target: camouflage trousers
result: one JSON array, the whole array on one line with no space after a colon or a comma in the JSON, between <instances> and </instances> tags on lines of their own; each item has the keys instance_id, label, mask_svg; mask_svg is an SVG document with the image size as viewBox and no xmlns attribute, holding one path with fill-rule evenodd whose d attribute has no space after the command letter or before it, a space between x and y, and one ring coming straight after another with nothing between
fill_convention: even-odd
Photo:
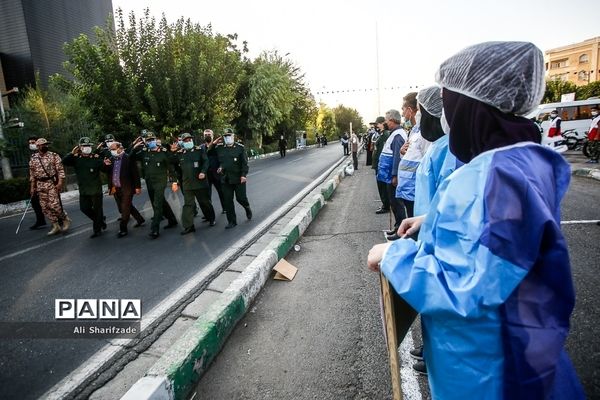
<instances>
[{"instance_id":1,"label":"camouflage trousers","mask_svg":"<svg viewBox=\"0 0 600 400\"><path fill-rule=\"evenodd\" d=\"M64 211L60 199L60 194L53 182L49 181L39 182L38 180L36 188L42 210L45 216L53 223L57 223L66 219L67 215Z\"/></svg>"}]
</instances>

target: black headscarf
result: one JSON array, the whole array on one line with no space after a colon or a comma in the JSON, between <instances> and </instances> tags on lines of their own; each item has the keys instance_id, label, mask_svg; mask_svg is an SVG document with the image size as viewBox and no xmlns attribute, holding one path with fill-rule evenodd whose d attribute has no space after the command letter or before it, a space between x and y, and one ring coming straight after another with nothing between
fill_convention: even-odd
<instances>
[{"instance_id":1,"label":"black headscarf","mask_svg":"<svg viewBox=\"0 0 600 400\"><path fill-rule=\"evenodd\" d=\"M443 88L443 106L445 117L450 127L449 147L451 152L462 162L467 163L482 152L526 141L541 143L541 135L533 122L523 117L504 113L496 108L469 97Z\"/></svg>"},{"instance_id":2,"label":"black headscarf","mask_svg":"<svg viewBox=\"0 0 600 400\"><path fill-rule=\"evenodd\" d=\"M424 107L420 105L419 108L421 114L420 127L420 132L422 137L430 142L434 142L438 139L444 135L444 133L441 126L440 119L432 115L426 111Z\"/></svg>"}]
</instances>

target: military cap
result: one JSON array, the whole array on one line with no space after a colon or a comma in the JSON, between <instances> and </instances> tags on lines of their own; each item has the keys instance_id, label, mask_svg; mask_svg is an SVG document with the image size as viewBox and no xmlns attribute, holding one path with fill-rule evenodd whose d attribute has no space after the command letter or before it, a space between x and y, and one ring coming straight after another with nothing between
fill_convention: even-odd
<instances>
[{"instance_id":1,"label":"military cap","mask_svg":"<svg viewBox=\"0 0 600 400\"><path fill-rule=\"evenodd\" d=\"M106 134L104 138L105 140L106 141L113 140L113 141L115 140L115 136L112 134L107 134L107 136Z\"/></svg>"},{"instance_id":2,"label":"military cap","mask_svg":"<svg viewBox=\"0 0 600 400\"><path fill-rule=\"evenodd\" d=\"M145 136L142 137L146 140L151 139L156 139L156 137L154 133L150 131L146 131L146 132Z\"/></svg>"},{"instance_id":3,"label":"military cap","mask_svg":"<svg viewBox=\"0 0 600 400\"><path fill-rule=\"evenodd\" d=\"M183 133L181 136L181 140L184 140L188 138L192 138L192 135L189 133Z\"/></svg>"},{"instance_id":4,"label":"military cap","mask_svg":"<svg viewBox=\"0 0 600 400\"><path fill-rule=\"evenodd\" d=\"M79 145L82 146L91 146L92 144L92 142L90 138L88 137L81 137L79 141Z\"/></svg>"},{"instance_id":5,"label":"military cap","mask_svg":"<svg viewBox=\"0 0 600 400\"><path fill-rule=\"evenodd\" d=\"M49 142L44 138L39 138L38 140L37 138L36 145L39 146L48 144L51 142Z\"/></svg>"},{"instance_id":6,"label":"military cap","mask_svg":"<svg viewBox=\"0 0 600 400\"><path fill-rule=\"evenodd\" d=\"M385 122L385 118L381 116L380 116L376 118L375 122L370 123L372 124L384 123Z\"/></svg>"},{"instance_id":7,"label":"military cap","mask_svg":"<svg viewBox=\"0 0 600 400\"><path fill-rule=\"evenodd\" d=\"M229 135L234 134L234 133L233 129L229 128L225 128L224 131L223 135Z\"/></svg>"}]
</instances>

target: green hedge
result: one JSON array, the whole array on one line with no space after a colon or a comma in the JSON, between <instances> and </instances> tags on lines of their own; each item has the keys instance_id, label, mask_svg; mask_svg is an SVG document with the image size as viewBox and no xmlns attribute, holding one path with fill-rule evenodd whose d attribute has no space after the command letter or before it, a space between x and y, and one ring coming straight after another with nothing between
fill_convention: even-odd
<instances>
[{"instance_id":1,"label":"green hedge","mask_svg":"<svg viewBox=\"0 0 600 400\"><path fill-rule=\"evenodd\" d=\"M4 180L0 180L0 204L6 204L19 201L28 199L30 190L29 189L29 182L28 178L22 177L18 178Z\"/></svg>"}]
</instances>

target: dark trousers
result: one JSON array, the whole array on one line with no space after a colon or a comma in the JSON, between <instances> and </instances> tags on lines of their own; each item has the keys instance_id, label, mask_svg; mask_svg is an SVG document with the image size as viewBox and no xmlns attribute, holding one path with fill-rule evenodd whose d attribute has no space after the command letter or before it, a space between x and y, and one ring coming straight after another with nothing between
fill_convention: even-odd
<instances>
[{"instance_id":1,"label":"dark trousers","mask_svg":"<svg viewBox=\"0 0 600 400\"><path fill-rule=\"evenodd\" d=\"M397 199L403 203L406 209L406 212L407 218L410 218L414 216L414 201L403 199Z\"/></svg>"},{"instance_id":2,"label":"dark trousers","mask_svg":"<svg viewBox=\"0 0 600 400\"><path fill-rule=\"evenodd\" d=\"M164 192L167 184L153 184L152 182L146 181L149 196L153 210L153 215L151 225L151 232L155 232L158 233L160 228L160 223L162 220L164 214L170 224L176 224L177 222L176 218L169 204L164 197Z\"/></svg>"},{"instance_id":3,"label":"dark trousers","mask_svg":"<svg viewBox=\"0 0 600 400\"><path fill-rule=\"evenodd\" d=\"M355 170L359 169L358 168L358 157L357 152L352 152L353 165Z\"/></svg>"},{"instance_id":4,"label":"dark trousers","mask_svg":"<svg viewBox=\"0 0 600 400\"><path fill-rule=\"evenodd\" d=\"M407 214L406 215L406 210L403 202L395 196L396 191L396 187L391 184L386 184L388 197L390 204L390 208L395 218L394 228L397 229L400 225L401 221L406 218Z\"/></svg>"},{"instance_id":5,"label":"dark trousers","mask_svg":"<svg viewBox=\"0 0 600 400\"><path fill-rule=\"evenodd\" d=\"M194 226L193 218L195 205L195 201L197 200L204 216L210 221L214 221L216 217L209 195L209 188L203 188L201 189L187 189L183 191L184 199L184 205L182 211L182 225L184 229L188 229Z\"/></svg>"},{"instance_id":6,"label":"dark trousers","mask_svg":"<svg viewBox=\"0 0 600 400\"><path fill-rule=\"evenodd\" d=\"M387 191L387 184L378 180L376 180L377 184L377 187L380 198L382 204L381 208L387 210L391 209L390 208L390 203Z\"/></svg>"},{"instance_id":7,"label":"dark trousers","mask_svg":"<svg viewBox=\"0 0 600 400\"><path fill-rule=\"evenodd\" d=\"M282 158L286 156L286 148L284 147L279 149L280 153L280 157L282 157Z\"/></svg>"},{"instance_id":8,"label":"dark trousers","mask_svg":"<svg viewBox=\"0 0 600 400\"><path fill-rule=\"evenodd\" d=\"M225 203L225 208L228 222L237 224L234 201L234 193L236 201L245 209L249 209L250 205L246 195L246 184L237 183L239 184L234 184L223 182L222 186L224 195Z\"/></svg>"},{"instance_id":9,"label":"dark trousers","mask_svg":"<svg viewBox=\"0 0 600 400\"><path fill-rule=\"evenodd\" d=\"M344 155L349 155L349 148L348 144L343 144L343 147Z\"/></svg>"},{"instance_id":10,"label":"dark trousers","mask_svg":"<svg viewBox=\"0 0 600 400\"><path fill-rule=\"evenodd\" d=\"M208 178L209 190L209 198L212 199L212 187L214 186L218 194L219 199L221 207L224 211L225 208L224 203L224 199L220 175L214 170L209 169L207 174Z\"/></svg>"},{"instance_id":11,"label":"dark trousers","mask_svg":"<svg viewBox=\"0 0 600 400\"><path fill-rule=\"evenodd\" d=\"M128 232L127 226L131 215L135 218L138 223L143 223L145 220L133 204L132 202L134 194L133 189L127 188L117 188L114 194L114 197L118 208L121 215L120 228L120 232Z\"/></svg>"},{"instance_id":12,"label":"dark trousers","mask_svg":"<svg viewBox=\"0 0 600 400\"><path fill-rule=\"evenodd\" d=\"M103 212L102 193L92 195L84 195L80 194L79 199L80 209L82 213L92 220L93 224L93 230L96 234L101 231L103 222Z\"/></svg>"},{"instance_id":13,"label":"dark trousers","mask_svg":"<svg viewBox=\"0 0 600 400\"><path fill-rule=\"evenodd\" d=\"M40 203L39 197L37 192L35 192L35 193L31 198L31 206L35 213L36 217L36 224L37 224L41 225L46 223L45 219Z\"/></svg>"}]
</instances>

